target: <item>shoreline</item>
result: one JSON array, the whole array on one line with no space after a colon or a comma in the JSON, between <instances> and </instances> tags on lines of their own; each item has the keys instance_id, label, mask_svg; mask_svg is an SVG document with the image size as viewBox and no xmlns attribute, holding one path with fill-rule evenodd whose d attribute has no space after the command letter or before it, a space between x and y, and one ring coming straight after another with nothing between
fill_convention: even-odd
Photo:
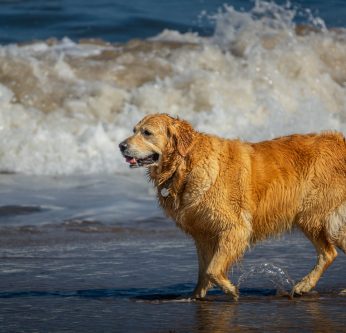
<instances>
[{"instance_id":1,"label":"shoreline","mask_svg":"<svg viewBox=\"0 0 346 333\"><path fill-rule=\"evenodd\" d=\"M295 232L257 245L247 253L242 261L230 273L231 280L240 284L241 297L238 303L231 301L217 289L211 291L205 301L193 302L187 300L194 287L197 271L197 259L193 242L175 226L173 222L165 218L156 203L154 194L147 191L150 186L141 175L135 176L131 174L119 177L35 177L15 175L0 177L0 197L4 214L0 216L0 332L91 332L114 329L118 332L193 332L228 332L232 330L251 330L260 328L265 331L289 330L312 331L316 322L328 331L339 332L345 323L344 314L346 298L342 292L346 270L342 253L321 280L314 293L291 300L281 292L290 289L293 280L298 279L315 264L314 250L307 240ZM56 208L44 210L48 203ZM275 313L275 320L263 320L263 316L270 319ZM7 210L3 207L11 204L12 208ZM276 296L278 289L283 296Z\"/></svg>"}]
</instances>

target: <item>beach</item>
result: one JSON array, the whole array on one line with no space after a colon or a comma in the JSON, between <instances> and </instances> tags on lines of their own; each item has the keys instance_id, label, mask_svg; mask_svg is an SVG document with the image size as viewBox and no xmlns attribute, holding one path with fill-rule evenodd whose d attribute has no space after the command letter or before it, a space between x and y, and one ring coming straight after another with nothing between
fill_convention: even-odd
<instances>
[{"instance_id":1,"label":"beach","mask_svg":"<svg viewBox=\"0 0 346 333\"><path fill-rule=\"evenodd\" d=\"M313 246L298 230L264 241L248 250L243 260L232 268L229 277L240 290L240 300L235 302L215 287L204 300L196 301L189 299L197 281L198 267L194 243L159 209L154 188L143 169L129 169L118 149L118 144L132 133L133 126L145 115L163 112L189 121L196 130L224 137L256 142L294 133L337 131L346 134L346 26L343 1L316 1L295 2L291 4L243 1L220 3L186 1L179 9L149 1L146 6L135 2L110 4L106 1L82 6L79 2L5 2L0 7L0 92L0 332L258 332L345 332L346 274L345 255L341 252L312 292L300 297L291 295L292 286L315 266L316 256Z\"/></svg>"}]
</instances>

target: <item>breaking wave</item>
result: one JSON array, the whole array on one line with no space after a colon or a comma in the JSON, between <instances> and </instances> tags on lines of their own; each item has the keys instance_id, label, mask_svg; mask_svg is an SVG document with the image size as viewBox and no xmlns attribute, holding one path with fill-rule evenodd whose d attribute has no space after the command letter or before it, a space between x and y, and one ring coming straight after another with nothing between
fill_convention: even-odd
<instances>
[{"instance_id":1,"label":"breaking wave","mask_svg":"<svg viewBox=\"0 0 346 333\"><path fill-rule=\"evenodd\" d=\"M98 40L86 40L76 43L67 38L60 40L54 39L20 45L14 44L0 47L0 171L33 174L113 173L126 168L117 148L118 143L131 133L132 126L146 114L163 112L189 120L197 129L231 138L235 137L256 141L295 132L306 132L334 129L346 132L346 30L342 28L327 29L322 20L306 11L305 25L295 24L297 12L293 7L258 1L250 11L242 12L228 6L223 7L217 14L207 18L214 20L215 28L212 36L203 37L195 33L182 33L167 30L148 40L134 40L124 44L113 44Z\"/></svg>"}]
</instances>

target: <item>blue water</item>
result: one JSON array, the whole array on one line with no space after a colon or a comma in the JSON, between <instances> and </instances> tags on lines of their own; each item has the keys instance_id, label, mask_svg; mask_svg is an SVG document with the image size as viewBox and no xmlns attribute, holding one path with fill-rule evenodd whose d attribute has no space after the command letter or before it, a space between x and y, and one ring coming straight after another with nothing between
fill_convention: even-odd
<instances>
[{"instance_id":1,"label":"blue water","mask_svg":"<svg viewBox=\"0 0 346 333\"><path fill-rule=\"evenodd\" d=\"M14 1L0 1L0 44L46 39L53 37L60 39L66 37L76 40L83 38L98 38L113 42L122 42L135 38L143 39L156 35L165 29L176 30L180 32L197 32L201 35L210 35L213 30L213 21L200 14L214 15L225 3L232 6L236 9L246 11L254 5L254 1L234 0L230 1L220 0L173 0L169 1L153 0L133 0L125 1L117 0L113 1L107 0L14 0ZM298 14L296 19L297 23L306 21L306 9L310 10L313 15L322 18L328 27L346 27L346 2L342 0L302 0L291 2L291 6L297 9ZM287 1L276 1L280 4L285 4Z\"/></svg>"}]
</instances>

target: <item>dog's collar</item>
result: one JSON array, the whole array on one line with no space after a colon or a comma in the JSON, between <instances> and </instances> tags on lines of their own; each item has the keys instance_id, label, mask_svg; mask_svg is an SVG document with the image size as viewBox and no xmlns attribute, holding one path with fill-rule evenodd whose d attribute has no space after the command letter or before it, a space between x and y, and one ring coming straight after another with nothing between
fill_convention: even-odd
<instances>
[{"instance_id":1,"label":"dog's collar","mask_svg":"<svg viewBox=\"0 0 346 333\"><path fill-rule=\"evenodd\" d=\"M160 190L160 194L163 198L167 198L171 193L170 192L170 188L173 182L173 179L175 175L175 171L172 176L163 183L162 186Z\"/></svg>"}]
</instances>

